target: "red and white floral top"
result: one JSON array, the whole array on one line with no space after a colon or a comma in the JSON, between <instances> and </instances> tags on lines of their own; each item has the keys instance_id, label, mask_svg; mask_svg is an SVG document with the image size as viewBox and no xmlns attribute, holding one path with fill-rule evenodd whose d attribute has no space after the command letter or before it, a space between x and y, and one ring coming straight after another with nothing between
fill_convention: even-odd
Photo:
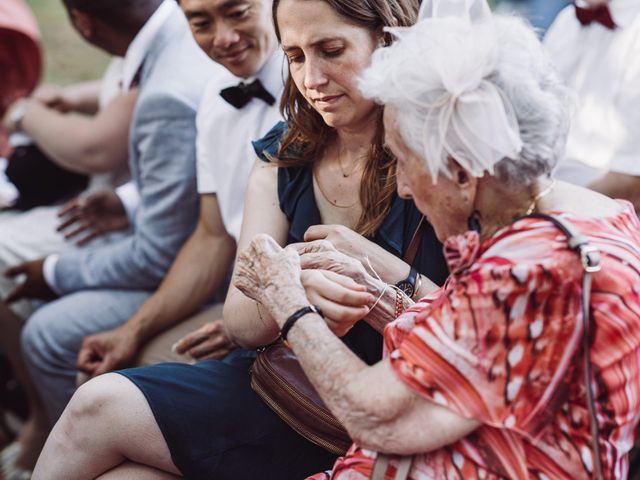
<instances>
[{"instance_id":1,"label":"red and white floral top","mask_svg":"<svg viewBox=\"0 0 640 480\"><path fill-rule=\"evenodd\" d=\"M581 338L583 330L581 307L581 265L576 253L568 249L565 236L546 220L523 219L505 228L481 244L475 231L450 239L444 246L451 274L444 287L413 306L385 329L385 352L399 378L418 394L459 414L480 421L482 426L466 437L450 445L415 457L409 478L413 479L490 479L495 478L588 479L593 465L586 398L582 378ZM602 457L606 478L627 478L628 458L640 416L640 224L631 204L621 202L624 210L613 218L590 219L561 213L600 249L602 270L594 275L591 301L594 330L591 351ZM343 480L369 479L376 454L353 445L345 457L338 459L329 478ZM393 479L397 459L392 459L387 478ZM311 479L328 478L328 474L318 474Z\"/></svg>"}]
</instances>

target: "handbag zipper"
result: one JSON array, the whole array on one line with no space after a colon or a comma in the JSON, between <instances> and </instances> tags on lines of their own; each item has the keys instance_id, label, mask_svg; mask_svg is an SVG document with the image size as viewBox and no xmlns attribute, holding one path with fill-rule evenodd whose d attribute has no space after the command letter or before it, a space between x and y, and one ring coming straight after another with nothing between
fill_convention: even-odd
<instances>
[{"instance_id":1,"label":"handbag zipper","mask_svg":"<svg viewBox=\"0 0 640 480\"><path fill-rule=\"evenodd\" d=\"M252 385L265 403L284 420L297 432L304 437L333 454L340 455L344 455L347 449L326 440L309 431L294 418L293 418L276 403L262 387L258 382L254 381L255 376L252 376Z\"/></svg>"},{"instance_id":2,"label":"handbag zipper","mask_svg":"<svg viewBox=\"0 0 640 480\"><path fill-rule=\"evenodd\" d=\"M330 425L338 429L346 432L343 426L332 416L327 414L323 411L318 409L316 405L308 401L305 397L301 395L284 380L269 366L267 362L261 362L260 366L264 368L266 372L276 383L280 385L297 400L297 402L303 406L308 412L319 415Z\"/></svg>"}]
</instances>

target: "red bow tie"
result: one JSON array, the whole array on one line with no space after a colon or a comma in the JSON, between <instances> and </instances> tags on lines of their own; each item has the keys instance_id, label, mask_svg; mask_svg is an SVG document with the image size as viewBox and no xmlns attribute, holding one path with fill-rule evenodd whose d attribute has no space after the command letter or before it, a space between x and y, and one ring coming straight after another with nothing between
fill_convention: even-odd
<instances>
[{"instance_id":1,"label":"red bow tie","mask_svg":"<svg viewBox=\"0 0 640 480\"><path fill-rule=\"evenodd\" d=\"M588 25L594 22L599 23L611 30L615 29L616 25L612 17L609 9L607 5L604 4L592 9L575 6L577 19L584 26Z\"/></svg>"}]
</instances>

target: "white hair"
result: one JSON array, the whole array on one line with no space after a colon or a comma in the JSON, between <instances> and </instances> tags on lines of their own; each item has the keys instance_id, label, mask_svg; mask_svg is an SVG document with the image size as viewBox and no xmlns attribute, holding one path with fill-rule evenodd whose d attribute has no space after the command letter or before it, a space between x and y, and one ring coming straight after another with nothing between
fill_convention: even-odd
<instances>
[{"instance_id":1,"label":"white hair","mask_svg":"<svg viewBox=\"0 0 640 480\"><path fill-rule=\"evenodd\" d=\"M503 182L513 184L528 184L552 170L563 152L569 125L569 92L560 82L532 28L519 18L491 14L489 19L473 23L466 19L452 17L423 19L412 27L389 29L398 39L393 45L379 49L374 53L371 66L362 74L361 89L365 95L396 109L397 126L406 145L421 158L435 182L439 174L450 175L447 158L451 156L473 175L480 177L487 171Z\"/></svg>"}]
</instances>

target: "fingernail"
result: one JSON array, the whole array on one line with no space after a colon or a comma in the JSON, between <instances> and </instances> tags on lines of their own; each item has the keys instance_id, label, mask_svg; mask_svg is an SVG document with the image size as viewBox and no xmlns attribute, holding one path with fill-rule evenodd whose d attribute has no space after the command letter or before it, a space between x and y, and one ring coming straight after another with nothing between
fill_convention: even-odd
<instances>
[{"instance_id":1,"label":"fingernail","mask_svg":"<svg viewBox=\"0 0 640 480\"><path fill-rule=\"evenodd\" d=\"M173 353L177 353L178 343L180 342L176 342L171 346L171 350Z\"/></svg>"}]
</instances>

